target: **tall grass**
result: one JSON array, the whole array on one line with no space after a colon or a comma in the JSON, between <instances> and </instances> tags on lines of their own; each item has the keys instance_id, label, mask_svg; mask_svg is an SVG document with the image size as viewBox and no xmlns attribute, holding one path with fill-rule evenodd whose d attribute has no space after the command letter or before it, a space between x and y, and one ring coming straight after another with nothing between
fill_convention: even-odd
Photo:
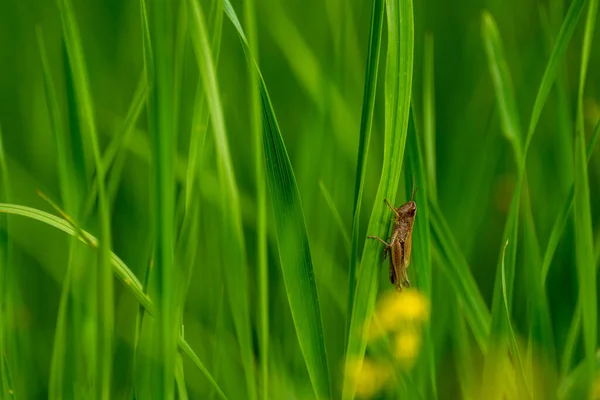
<instances>
[{"instance_id":1,"label":"tall grass","mask_svg":"<svg viewBox=\"0 0 600 400\"><path fill-rule=\"evenodd\" d=\"M363 399L595 398L598 384L597 326L598 204L600 167L596 142L600 131L597 1L587 0L483 4L380 0L350 2L190 0L101 3L59 0L55 3L1 4L0 13L0 225L0 398ZM390 254L367 235L389 238L393 214L384 199L398 207L409 200L413 184L418 188L408 275L412 286L396 293L389 277Z\"/></svg>"}]
</instances>

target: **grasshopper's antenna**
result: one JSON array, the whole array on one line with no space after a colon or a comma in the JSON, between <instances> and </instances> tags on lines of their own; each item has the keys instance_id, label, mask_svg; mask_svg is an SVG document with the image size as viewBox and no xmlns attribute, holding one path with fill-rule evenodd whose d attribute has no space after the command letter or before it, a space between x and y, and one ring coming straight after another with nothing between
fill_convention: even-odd
<instances>
[{"instance_id":1,"label":"grasshopper's antenna","mask_svg":"<svg viewBox=\"0 0 600 400\"><path fill-rule=\"evenodd\" d=\"M418 187L415 187L415 183L414 176L412 178L412 187L413 185L411 201L414 201L415 196L418 189Z\"/></svg>"}]
</instances>

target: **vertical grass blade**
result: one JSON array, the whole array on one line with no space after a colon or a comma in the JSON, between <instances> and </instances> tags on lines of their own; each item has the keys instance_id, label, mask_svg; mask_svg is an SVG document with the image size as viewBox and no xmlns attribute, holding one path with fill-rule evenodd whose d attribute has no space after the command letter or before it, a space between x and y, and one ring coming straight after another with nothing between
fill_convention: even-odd
<instances>
[{"instance_id":1,"label":"vertical grass blade","mask_svg":"<svg viewBox=\"0 0 600 400\"><path fill-rule=\"evenodd\" d=\"M407 189L408 194L412 188L408 187L414 178L414 183L419 189L416 194L416 199L419 217L415 219L413 230L413 248L411 257L412 273L416 278L416 286L431 303L432 295L432 264L429 204L427 200L431 195L429 193L428 176L423 159L419 137L415 124L414 113L411 108L408 130L407 144L408 176L412 176L411 180L406 179ZM436 382L435 355L434 342L432 338L430 325L426 325L424 329L424 342L423 351L419 358L417 369L418 386L424 397L436 399L438 396Z\"/></svg>"},{"instance_id":2,"label":"vertical grass blade","mask_svg":"<svg viewBox=\"0 0 600 400\"><path fill-rule=\"evenodd\" d=\"M382 171L374 205L369 222L367 232L371 235L386 235L389 228L389 211L383 199L395 200L398 183L400 177L409 120L411 92L413 72L414 38L413 4L411 0L386 1L388 36L388 42L385 83L385 142ZM369 240L364 243L363 255L360 268L357 267L357 282L350 314L349 335L346 353L346 360L356 360L361 364L366 348L366 338L362 330L368 330L377 292L377 285L381 262L381 244ZM356 382L344 379L342 399L353 399L356 391Z\"/></svg>"},{"instance_id":3,"label":"vertical grass blade","mask_svg":"<svg viewBox=\"0 0 600 400\"><path fill-rule=\"evenodd\" d=\"M217 81L215 67L207 34L203 11L196 0L189 0L190 10L190 31L200 74L204 87L211 119L218 158L218 168L220 180L222 181L223 195L231 211L223 214L224 219L223 230L227 238L232 241L226 254L226 263L231 270L225 275L236 332L240 346L245 373L248 395L250 399L256 399L256 387L253 356L252 351L252 333L250 325L250 312L248 304L248 288L247 265L242 223L239 195L228 143L224 116Z\"/></svg>"},{"instance_id":4,"label":"vertical grass blade","mask_svg":"<svg viewBox=\"0 0 600 400\"><path fill-rule=\"evenodd\" d=\"M98 183L100 240L99 251L99 259L96 283L98 288L98 327L98 338L97 349L99 358L98 363L98 388L97 393L100 398L107 399L111 398L110 385L112 362L112 341L114 321L112 275L110 265L110 253L111 239L109 207L104 186L105 172L102 163L95 123L94 111L80 35L72 6L68 0L58 0L59 8L68 55L72 69L74 88L78 102L78 113L81 126L82 134L91 144Z\"/></svg>"},{"instance_id":5,"label":"vertical grass blade","mask_svg":"<svg viewBox=\"0 0 600 400\"><path fill-rule=\"evenodd\" d=\"M350 322L353 306L356 281L356 272L358 260L359 230L360 216L367 163L370 142L378 75L382 30L385 6L384 0L373 0L371 12L371 20L365 74L360 130L360 139L358 149L358 155L355 184L351 250L350 257L347 316L347 335L349 334Z\"/></svg>"},{"instance_id":6,"label":"vertical grass blade","mask_svg":"<svg viewBox=\"0 0 600 400\"><path fill-rule=\"evenodd\" d=\"M428 32L425 37L424 54L423 102L423 128L425 151L425 163L427 175L427 182L430 198L437 202L436 154L435 135L436 124L435 126L435 85L434 62L434 40L432 32Z\"/></svg>"},{"instance_id":7,"label":"vertical grass blade","mask_svg":"<svg viewBox=\"0 0 600 400\"><path fill-rule=\"evenodd\" d=\"M542 285L545 285L548 273L559 242L562 236L573 207L574 193L574 187L572 184L567 198L553 225L544 256L542 265L541 276ZM600 133L600 119L596 125L593 133L588 143L586 153L587 163L589 164L596 142Z\"/></svg>"},{"instance_id":8,"label":"vertical grass blade","mask_svg":"<svg viewBox=\"0 0 600 400\"><path fill-rule=\"evenodd\" d=\"M256 263L258 271L259 313L259 340L261 375L260 383L261 387L260 391L262 400L267 400L269 395L269 290L267 249L267 223L266 192L263 150L261 102L259 87L259 76L252 63L248 62L247 66L250 85L250 96L249 100L253 143L254 163L254 173L256 188L256 211L257 215L256 236ZM244 10L247 38L250 51L255 61L259 65L259 56L258 35L256 25L256 5L254 0L245 0L244 5Z\"/></svg>"},{"instance_id":9,"label":"vertical grass blade","mask_svg":"<svg viewBox=\"0 0 600 400\"><path fill-rule=\"evenodd\" d=\"M595 27L598 4L598 0L590 0L589 4L581 56L580 72L578 89L575 148L574 187L575 250L579 288L579 304L581 308L585 358L584 365L585 375L586 398L594 398L594 382L596 374L597 324L597 294L591 209L590 204L590 193L585 142L583 99L587 71Z\"/></svg>"},{"instance_id":10,"label":"vertical grass blade","mask_svg":"<svg viewBox=\"0 0 600 400\"><path fill-rule=\"evenodd\" d=\"M148 122L151 140L152 156L152 207L155 250L154 263L150 279L149 290L151 298L155 299L157 312L155 327L152 331L151 341L154 355L150 360L151 385L154 394L166 399L174 398L174 377L176 348L177 316L175 310L174 226L175 188L174 181L175 125L173 112L174 96L173 86L175 75L173 59L174 27L174 5L168 2L158 1L148 1L148 16L149 38L151 46L151 57L147 58L147 69L149 76Z\"/></svg>"},{"instance_id":11,"label":"vertical grass blade","mask_svg":"<svg viewBox=\"0 0 600 400\"><path fill-rule=\"evenodd\" d=\"M8 218L3 213L0 217L0 389L3 396L6 396L13 389L11 379L9 354L7 349L12 341L9 337L12 333L8 330L12 326L11 317L9 316L10 304L10 297L11 293L9 281L9 250L10 246L8 230ZM9 183L5 152L3 141L3 133L0 124L0 202L6 202L9 198Z\"/></svg>"},{"instance_id":12,"label":"vertical grass blade","mask_svg":"<svg viewBox=\"0 0 600 400\"><path fill-rule=\"evenodd\" d=\"M305 221L297 185L291 164L264 81L252 53L238 18L229 0L225 0L225 12L236 29L248 61L256 70L261 98L263 135L263 149L266 162L267 181L274 211L278 247L284 282L297 336L315 395L319 399L331 399L331 389L328 362L326 356L321 315Z\"/></svg>"}]
</instances>

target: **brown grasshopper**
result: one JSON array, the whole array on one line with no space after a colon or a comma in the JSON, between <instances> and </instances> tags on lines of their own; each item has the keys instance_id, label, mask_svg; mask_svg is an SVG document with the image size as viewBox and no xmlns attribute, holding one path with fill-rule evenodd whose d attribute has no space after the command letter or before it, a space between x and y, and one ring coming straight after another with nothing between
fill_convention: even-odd
<instances>
[{"instance_id":1,"label":"brown grasshopper","mask_svg":"<svg viewBox=\"0 0 600 400\"><path fill-rule=\"evenodd\" d=\"M412 196L410 201L397 208L391 205L387 199L384 199L388 207L395 213L393 230L388 243L376 236L368 236L368 238L378 240L385 245L383 252L383 262L390 253L390 282L395 285L397 292L402 292L402 286L410 287L410 283L407 274L406 270L409 265L410 261L412 242L412 233L414 221L416 215L417 207L414 200L416 191L413 180L413 187Z\"/></svg>"}]
</instances>

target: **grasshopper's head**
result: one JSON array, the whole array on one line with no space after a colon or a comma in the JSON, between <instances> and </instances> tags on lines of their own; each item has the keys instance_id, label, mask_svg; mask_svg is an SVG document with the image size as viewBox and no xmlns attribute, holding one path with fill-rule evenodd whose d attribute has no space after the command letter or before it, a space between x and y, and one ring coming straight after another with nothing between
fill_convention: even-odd
<instances>
[{"instance_id":1,"label":"grasshopper's head","mask_svg":"<svg viewBox=\"0 0 600 400\"><path fill-rule=\"evenodd\" d=\"M416 202L414 201L417 188L413 185L413 190L411 200L396 209L398 214L397 218L400 220L414 218L416 214L417 208Z\"/></svg>"}]
</instances>

